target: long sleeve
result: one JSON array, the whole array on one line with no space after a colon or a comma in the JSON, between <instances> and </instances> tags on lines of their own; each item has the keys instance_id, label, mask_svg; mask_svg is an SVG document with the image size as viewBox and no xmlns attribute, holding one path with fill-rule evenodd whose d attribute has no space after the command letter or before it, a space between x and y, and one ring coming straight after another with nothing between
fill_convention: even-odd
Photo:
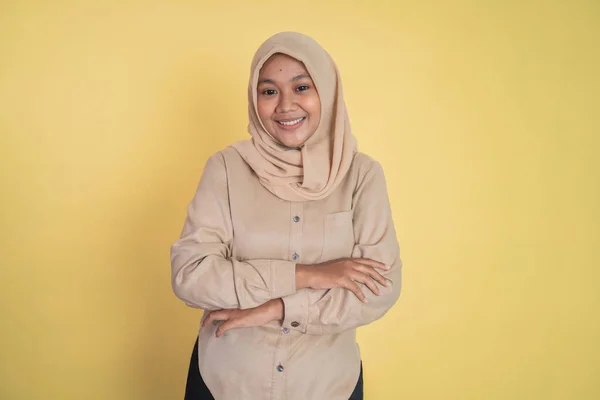
<instances>
[{"instance_id":1,"label":"long sleeve","mask_svg":"<svg viewBox=\"0 0 600 400\"><path fill-rule=\"evenodd\" d=\"M377 162L373 161L373 165L359 184L353 198L354 217L353 221L355 242L351 258L369 258L383 263L391 267L388 271L381 272L390 284L386 287L376 282L381 292L379 297L363 284L358 283L369 302L363 303L349 290L342 288L322 290L303 289L294 294L283 297L285 318L283 323L285 327L309 334L333 334L368 324L382 317L396 302L399 297L401 288L401 270L402 264L399 247L393 222L383 170Z\"/></svg>"},{"instance_id":2,"label":"long sleeve","mask_svg":"<svg viewBox=\"0 0 600 400\"><path fill-rule=\"evenodd\" d=\"M177 297L184 301L187 305L207 310L239 308L243 309L255 307L273 298L279 298L296 292L295 281L295 263L283 260L255 259L242 262L231 258L231 248L233 237L233 231L230 211L226 164L221 152L208 159L194 197L189 205L187 217L180 238L171 247L170 253L172 277L172 288Z\"/></svg>"}]
</instances>

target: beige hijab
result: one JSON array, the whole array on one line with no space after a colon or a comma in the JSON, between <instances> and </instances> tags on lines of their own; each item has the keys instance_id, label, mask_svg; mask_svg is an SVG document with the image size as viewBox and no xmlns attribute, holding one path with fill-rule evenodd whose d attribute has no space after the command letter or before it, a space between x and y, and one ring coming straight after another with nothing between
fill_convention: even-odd
<instances>
[{"instance_id":1,"label":"beige hijab","mask_svg":"<svg viewBox=\"0 0 600 400\"><path fill-rule=\"evenodd\" d=\"M259 177L260 183L273 194L284 200L291 201L306 201L323 199L329 195L342 181L349 169L357 148L356 141L352 134L344 100L340 75L334 62L328 53L313 39L303 34L292 32L284 32L275 35L265 41L258 49L253 59L248 90L249 120L248 130L253 139L236 143L233 146ZM260 69L267 60L275 53L283 53L303 62L317 89L321 104L321 119L316 131L298 150L284 147L271 137L260 120L257 109L257 86Z\"/></svg>"}]
</instances>

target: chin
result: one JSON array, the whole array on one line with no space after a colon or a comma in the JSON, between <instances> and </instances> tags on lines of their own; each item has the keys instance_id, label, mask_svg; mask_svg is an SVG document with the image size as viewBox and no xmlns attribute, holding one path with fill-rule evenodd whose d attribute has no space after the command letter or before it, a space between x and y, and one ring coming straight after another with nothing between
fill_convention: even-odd
<instances>
[{"instance_id":1,"label":"chin","mask_svg":"<svg viewBox=\"0 0 600 400\"><path fill-rule=\"evenodd\" d=\"M304 141L285 141L281 143L286 147L295 148L299 147L303 145Z\"/></svg>"},{"instance_id":2,"label":"chin","mask_svg":"<svg viewBox=\"0 0 600 400\"><path fill-rule=\"evenodd\" d=\"M307 141L310 136L304 138L290 137L282 137L282 135L278 135L275 137L279 143L286 147L295 148L300 147Z\"/></svg>"}]
</instances>

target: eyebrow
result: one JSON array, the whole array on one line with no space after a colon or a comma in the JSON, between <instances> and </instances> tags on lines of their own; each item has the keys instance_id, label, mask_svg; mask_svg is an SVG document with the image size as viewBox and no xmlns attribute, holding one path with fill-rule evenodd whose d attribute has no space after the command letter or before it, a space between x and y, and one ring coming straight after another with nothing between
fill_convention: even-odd
<instances>
[{"instance_id":1,"label":"eyebrow","mask_svg":"<svg viewBox=\"0 0 600 400\"><path fill-rule=\"evenodd\" d=\"M306 74L301 74L292 78L291 81L296 81L307 78L310 79L310 76ZM275 82L273 80L269 79L263 79L258 81L258 85L263 84L275 84Z\"/></svg>"}]
</instances>

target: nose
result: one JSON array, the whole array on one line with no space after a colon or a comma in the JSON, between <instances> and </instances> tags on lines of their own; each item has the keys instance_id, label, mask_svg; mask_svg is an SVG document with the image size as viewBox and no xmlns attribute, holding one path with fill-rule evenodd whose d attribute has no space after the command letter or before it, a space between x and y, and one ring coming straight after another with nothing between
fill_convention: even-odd
<instances>
[{"instance_id":1,"label":"nose","mask_svg":"<svg viewBox=\"0 0 600 400\"><path fill-rule=\"evenodd\" d=\"M289 112L294 110L296 106L296 101L294 93L282 92L284 93L280 93L279 100L276 110L279 113L284 113Z\"/></svg>"}]
</instances>

